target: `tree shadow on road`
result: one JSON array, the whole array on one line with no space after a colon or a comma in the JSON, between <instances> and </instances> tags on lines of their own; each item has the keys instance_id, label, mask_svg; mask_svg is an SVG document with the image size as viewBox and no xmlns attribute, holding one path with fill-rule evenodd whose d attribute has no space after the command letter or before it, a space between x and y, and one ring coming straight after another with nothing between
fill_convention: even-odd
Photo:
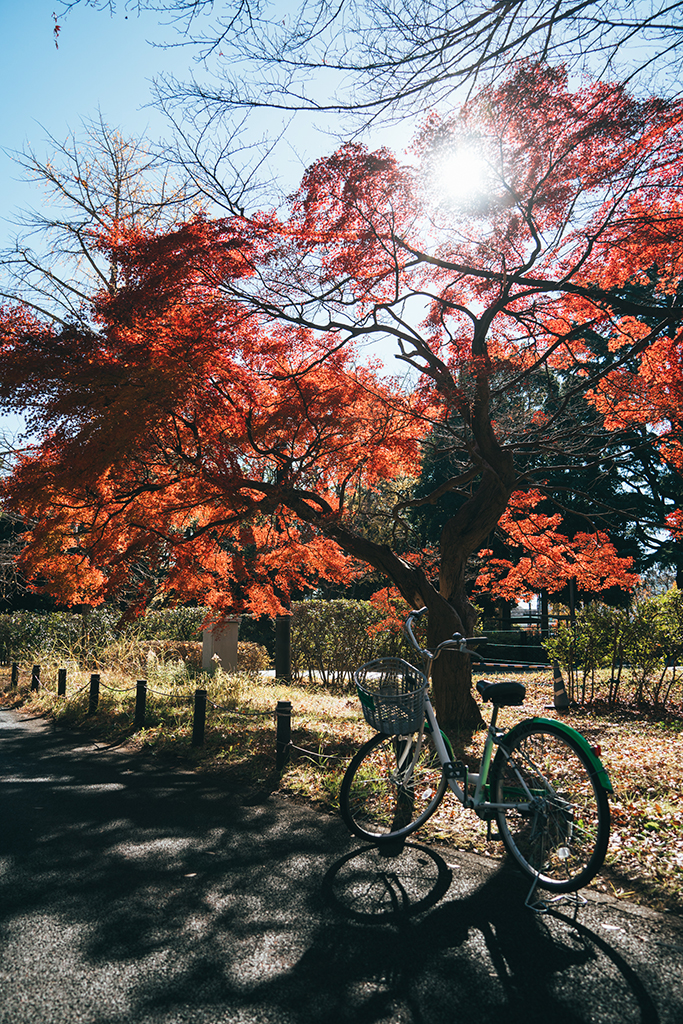
<instances>
[{"instance_id":1,"label":"tree shadow on road","mask_svg":"<svg viewBox=\"0 0 683 1024\"><path fill-rule=\"evenodd\" d=\"M413 842L388 855L354 844L338 819L256 788L229 787L217 776L177 771L115 751L98 754L47 728L39 728L28 738L19 730L1 730L0 769L4 826L0 830L0 927L5 954L0 962L0 986L12 1014L0 1020L21 1024L49 1018L51 1024L81 1020L95 1024L176 1024L187 1019L195 1024L346 1024L454 1024L542 1021L547 1024L673 1023L680 1020L683 1004L674 980L681 958L674 950L657 972L601 931L594 907L571 918L564 910L539 917L523 907L528 885L513 869L453 850L447 855Z\"/></svg>"}]
</instances>

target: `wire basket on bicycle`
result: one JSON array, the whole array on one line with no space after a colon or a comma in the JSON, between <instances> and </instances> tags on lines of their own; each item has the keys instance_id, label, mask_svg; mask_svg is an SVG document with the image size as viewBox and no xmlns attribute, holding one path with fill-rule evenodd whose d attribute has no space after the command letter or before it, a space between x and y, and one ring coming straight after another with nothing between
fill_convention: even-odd
<instances>
[{"instance_id":1,"label":"wire basket on bicycle","mask_svg":"<svg viewBox=\"0 0 683 1024\"><path fill-rule=\"evenodd\" d=\"M421 730L424 720L424 702L427 683L427 677L413 666L399 658L384 658L364 664L353 675L365 719L376 731L390 735L404 735Z\"/></svg>"}]
</instances>

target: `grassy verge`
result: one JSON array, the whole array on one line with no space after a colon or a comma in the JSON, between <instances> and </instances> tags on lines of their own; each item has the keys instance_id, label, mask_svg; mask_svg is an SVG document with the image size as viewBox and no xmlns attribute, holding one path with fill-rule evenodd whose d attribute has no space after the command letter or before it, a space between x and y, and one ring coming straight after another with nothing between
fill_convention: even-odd
<instances>
[{"instance_id":1,"label":"grassy verge","mask_svg":"<svg viewBox=\"0 0 683 1024\"><path fill-rule=\"evenodd\" d=\"M351 755L370 734L353 694L332 694L320 688L279 685L259 677L221 675L194 680L160 666L157 675L150 679L145 728L133 734L134 682L122 673L103 672L98 711L88 714L88 674L70 671L66 699L57 697L55 680L45 673L43 689L33 694L28 689L29 675L24 671L18 691L0 695L3 706L20 706L26 711L45 714L69 727L83 729L96 741L108 744L128 742L162 756L173 757L200 770L222 770L230 780L264 785L334 811L344 770ZM683 913L683 710L657 715L625 705L609 711L599 707L572 709L561 717L602 748L602 758L614 786L611 839L605 866L591 887L659 909ZM440 811L419 833L424 842L448 842L462 849L494 857L502 856L501 843L487 840L486 825L447 795ZM526 706L501 710L500 725L508 727L533 714L552 718L552 678L547 672L529 676ZM274 706L283 699L292 702L292 759L281 775L275 772ZM204 746L192 747L192 696L198 684L208 689L207 725ZM474 763L484 741L480 732L461 754ZM10 683L9 669L0 669L0 692Z\"/></svg>"}]
</instances>

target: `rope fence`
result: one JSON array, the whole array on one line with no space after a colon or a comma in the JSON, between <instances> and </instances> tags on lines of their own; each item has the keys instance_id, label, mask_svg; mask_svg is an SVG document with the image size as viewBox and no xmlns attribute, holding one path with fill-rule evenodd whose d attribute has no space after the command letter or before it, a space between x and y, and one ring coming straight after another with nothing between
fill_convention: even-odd
<instances>
[{"instance_id":1,"label":"rope fence","mask_svg":"<svg viewBox=\"0 0 683 1024\"><path fill-rule=\"evenodd\" d=\"M122 694L135 692L133 731L137 732L144 727L147 708L147 696L153 695L175 704L193 704L192 731L192 746L200 746L204 744L207 716L207 707L226 714L233 718L246 720L275 718L276 728L276 769L281 771L288 761L292 750L298 750L308 755L322 758L326 756L294 746L291 741L291 718L292 706L290 701L278 701L275 710L239 712L211 700L206 689L198 688L191 694L172 694L150 688L146 680L138 680L133 687L113 687L102 682L100 673L91 674L89 682L66 696L67 669L59 668L57 681L57 696L67 703L72 701L86 690L88 691L88 716L95 714L98 707L101 690ZM41 689L41 666L33 665L31 672L30 690L35 691ZM10 690L17 690L19 683L19 665L12 662Z\"/></svg>"},{"instance_id":2,"label":"rope fence","mask_svg":"<svg viewBox=\"0 0 683 1024\"><path fill-rule=\"evenodd\" d=\"M326 754L298 746L292 742L291 733L292 704L288 701L278 701L275 710L251 711L238 711L218 703L210 698L206 689L198 688L193 693L173 694L151 688L146 680L137 680L134 685L127 687L114 687L103 682L99 673L92 673L89 682L66 696L67 668L59 668L57 682L57 697L69 703L88 690L88 716L96 714L102 690L120 694L135 693L133 717L133 732L137 732L144 728L147 711L147 697L153 696L175 704L193 704L192 721L192 746L198 747L204 744L208 716L213 712L226 714L235 719L247 721L256 719L275 718L275 755L276 769L281 772L292 755L298 754L315 761L320 766L337 762L344 762L347 758L334 754ZM516 662L498 663L487 660L474 666L481 669L504 668L529 669L547 667ZM44 685L41 681L41 666L33 665L31 671L30 690L37 691ZM19 665L12 662L10 689L18 689L19 677Z\"/></svg>"}]
</instances>

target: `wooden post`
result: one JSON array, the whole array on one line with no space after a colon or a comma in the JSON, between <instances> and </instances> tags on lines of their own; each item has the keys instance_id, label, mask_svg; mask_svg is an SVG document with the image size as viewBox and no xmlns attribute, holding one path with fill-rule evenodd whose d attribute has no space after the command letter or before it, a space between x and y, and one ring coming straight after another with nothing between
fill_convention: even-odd
<instances>
[{"instance_id":1,"label":"wooden post","mask_svg":"<svg viewBox=\"0 0 683 1024\"><path fill-rule=\"evenodd\" d=\"M204 689L195 690L193 726L192 745L197 746L202 745L204 741L205 724L206 714L207 691Z\"/></svg>"},{"instance_id":2,"label":"wooden post","mask_svg":"<svg viewBox=\"0 0 683 1024\"><path fill-rule=\"evenodd\" d=\"M278 701L276 709L276 770L281 771L285 766L288 760L291 741L291 714L292 706L290 701Z\"/></svg>"},{"instance_id":3,"label":"wooden post","mask_svg":"<svg viewBox=\"0 0 683 1024\"><path fill-rule=\"evenodd\" d=\"M275 673L276 679L281 679L287 682L291 681L291 615L277 615L276 619L275 652Z\"/></svg>"},{"instance_id":4,"label":"wooden post","mask_svg":"<svg viewBox=\"0 0 683 1024\"><path fill-rule=\"evenodd\" d=\"M89 705L88 714L94 714L97 709L99 698L100 676L99 674L92 674L90 678Z\"/></svg>"},{"instance_id":5,"label":"wooden post","mask_svg":"<svg viewBox=\"0 0 683 1024\"><path fill-rule=\"evenodd\" d=\"M67 668L60 668L58 671L58 687L57 692L58 696L63 697L66 695L66 690Z\"/></svg>"},{"instance_id":6,"label":"wooden post","mask_svg":"<svg viewBox=\"0 0 683 1024\"><path fill-rule=\"evenodd\" d=\"M41 665L34 665L32 668L31 686L30 687L31 691L36 691L40 690L40 679Z\"/></svg>"},{"instance_id":7,"label":"wooden post","mask_svg":"<svg viewBox=\"0 0 683 1024\"><path fill-rule=\"evenodd\" d=\"M139 729L143 728L144 724L146 705L147 685L146 680L139 680L136 684L136 698L134 720L134 731L138 731Z\"/></svg>"}]
</instances>

